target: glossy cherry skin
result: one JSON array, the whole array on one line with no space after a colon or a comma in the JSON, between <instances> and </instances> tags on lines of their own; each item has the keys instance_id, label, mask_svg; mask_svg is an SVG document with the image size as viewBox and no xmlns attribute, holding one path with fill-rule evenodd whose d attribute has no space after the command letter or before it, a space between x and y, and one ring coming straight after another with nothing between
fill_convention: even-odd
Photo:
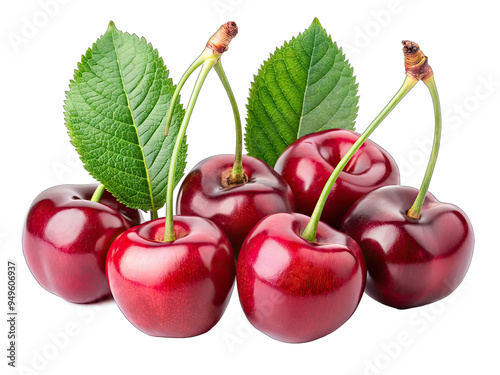
<instances>
[{"instance_id":1,"label":"glossy cherry skin","mask_svg":"<svg viewBox=\"0 0 500 375\"><path fill-rule=\"evenodd\" d=\"M325 184L338 163L360 136L351 130L333 129L310 134L300 138L289 146L278 159L274 169L282 175L292 189L295 199L296 211L307 215L311 215ZM372 141L367 140L351 159L340 174L328 197L321 217L322 221L338 229L346 212L355 201L370 191L386 185L399 184L399 171L393 158L383 149Z\"/></svg>"},{"instance_id":2,"label":"glossy cherry skin","mask_svg":"<svg viewBox=\"0 0 500 375\"><path fill-rule=\"evenodd\" d=\"M318 228L316 242L310 242L300 236L310 218L298 213L281 213L268 216L254 227L243 244L237 263L237 284L241 305L245 314L253 326L274 339L286 342L295 343L311 341L324 336L336 330L353 314L358 305L363 293L366 277L366 267L361 250L354 240L320 221Z\"/></svg>"},{"instance_id":3,"label":"glossy cherry skin","mask_svg":"<svg viewBox=\"0 0 500 375\"><path fill-rule=\"evenodd\" d=\"M254 225L264 217L270 214L280 212L292 212L295 207L293 193L284 179L263 161L249 156L243 156L242 160L244 173L249 177L247 183L226 187L221 186L221 180L223 173L227 174L231 171L234 161L234 155L218 155L206 159L197 164L185 178L180 188L177 200L177 215L193 215L203 217L212 221L224 231L229 239L236 257L245 238Z\"/></svg>"},{"instance_id":4,"label":"glossy cherry skin","mask_svg":"<svg viewBox=\"0 0 500 375\"><path fill-rule=\"evenodd\" d=\"M105 274L105 261L109 246L116 236L142 221L142 217L139 211L131 209L118 202L109 192L104 192L99 203L89 201L98 184L87 185L63 185L52 187L42 192L33 202L27 215L23 233L23 250L26 261L31 272L40 285L50 292L63 298L68 301L78 303L86 303L95 301L110 295L110 291Z\"/></svg>"},{"instance_id":5,"label":"glossy cherry skin","mask_svg":"<svg viewBox=\"0 0 500 375\"><path fill-rule=\"evenodd\" d=\"M348 212L342 224L342 230L358 242L365 256L368 271L366 291L370 296L384 304L401 309L409 308L431 303L444 298L456 289L465 276L472 258L474 243L473 229L465 213L455 205L439 202L432 194L427 193L419 220L410 218L406 214L418 194L418 190L411 187L391 186L375 190L356 202Z\"/></svg>"},{"instance_id":6,"label":"glossy cherry skin","mask_svg":"<svg viewBox=\"0 0 500 375\"><path fill-rule=\"evenodd\" d=\"M163 218L144 223L125 232L114 241L108 253L106 270L113 297L124 315L135 327L149 335L165 337L189 337L203 334L212 328L221 318L228 304L234 284L235 276L235 259L229 242L225 234L214 224L208 220L198 217L174 216L174 229L176 240L172 242L163 242L165 219Z\"/></svg>"}]
</instances>

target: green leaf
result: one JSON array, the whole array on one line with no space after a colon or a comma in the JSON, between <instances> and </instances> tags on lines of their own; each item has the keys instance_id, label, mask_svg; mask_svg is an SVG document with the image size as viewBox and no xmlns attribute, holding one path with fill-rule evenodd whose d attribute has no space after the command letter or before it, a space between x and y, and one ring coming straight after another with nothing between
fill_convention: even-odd
<instances>
[{"instance_id":1,"label":"green leaf","mask_svg":"<svg viewBox=\"0 0 500 375\"><path fill-rule=\"evenodd\" d=\"M69 90L66 94L65 109L65 119L69 134L86 168L94 178L101 182L119 201L130 207L145 210L156 210L164 206L171 154L184 112L180 103L176 106L168 138L164 136L165 120L175 88L161 57L155 49L142 38L117 30L112 21L106 33L98 39L82 58L71 82ZM186 162L187 146L184 138L176 170L176 184L182 178Z\"/></svg>"},{"instance_id":2,"label":"green leaf","mask_svg":"<svg viewBox=\"0 0 500 375\"><path fill-rule=\"evenodd\" d=\"M290 143L307 134L323 130L335 128L353 129L358 107L357 86L352 68L341 51L323 28L316 18L309 28L277 50L263 64L251 85L247 108L248 112L245 141L249 155L259 158L273 166L280 155Z\"/></svg>"}]
</instances>

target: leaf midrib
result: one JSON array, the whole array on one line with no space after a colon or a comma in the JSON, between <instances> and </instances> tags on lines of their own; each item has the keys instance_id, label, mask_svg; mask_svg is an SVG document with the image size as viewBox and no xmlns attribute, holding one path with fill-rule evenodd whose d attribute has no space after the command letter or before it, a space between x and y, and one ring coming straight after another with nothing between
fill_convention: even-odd
<instances>
[{"instance_id":1,"label":"leaf midrib","mask_svg":"<svg viewBox=\"0 0 500 375\"><path fill-rule=\"evenodd\" d=\"M304 91L303 97L302 108L300 116L299 125L297 131L297 139L300 137L301 131L302 122L304 118L306 93L309 87L309 80L311 69L314 53L315 53L317 36L317 32L315 32L314 35L314 42L311 57L310 55L310 59L309 66L307 72L306 87Z\"/></svg>"},{"instance_id":2,"label":"leaf midrib","mask_svg":"<svg viewBox=\"0 0 500 375\"><path fill-rule=\"evenodd\" d=\"M134 129L136 133L137 137L138 145L140 149L142 157L142 160L144 164L146 175L146 179L148 186L149 194L151 201L152 210L156 210L155 204L154 204L152 188L150 179L149 172L147 165L143 146L142 146L138 130L132 108L130 102L128 94L126 90L124 81L122 73L121 65L119 59L114 36L114 30L111 34L113 43L113 47L115 52L116 60L118 66L118 70L120 77L121 82L127 103L127 108L129 109Z\"/></svg>"}]
</instances>

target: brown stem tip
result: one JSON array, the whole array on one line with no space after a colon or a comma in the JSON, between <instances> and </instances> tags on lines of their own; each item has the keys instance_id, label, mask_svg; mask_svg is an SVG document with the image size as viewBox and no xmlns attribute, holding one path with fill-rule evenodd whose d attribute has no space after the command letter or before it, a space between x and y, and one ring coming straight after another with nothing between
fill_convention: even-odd
<instances>
[{"instance_id":1,"label":"brown stem tip","mask_svg":"<svg viewBox=\"0 0 500 375\"><path fill-rule=\"evenodd\" d=\"M420 48L416 43L406 40L402 41L403 47L403 51L405 55L405 64L406 74L419 80L425 80L433 75L432 69L428 63L428 58L423 53Z\"/></svg>"},{"instance_id":2,"label":"brown stem tip","mask_svg":"<svg viewBox=\"0 0 500 375\"><path fill-rule=\"evenodd\" d=\"M230 41L236 36L238 32L238 28L235 22L230 21L221 26L215 34L211 37L207 43L206 48L211 50L215 54L221 54L225 52L228 48Z\"/></svg>"}]
</instances>

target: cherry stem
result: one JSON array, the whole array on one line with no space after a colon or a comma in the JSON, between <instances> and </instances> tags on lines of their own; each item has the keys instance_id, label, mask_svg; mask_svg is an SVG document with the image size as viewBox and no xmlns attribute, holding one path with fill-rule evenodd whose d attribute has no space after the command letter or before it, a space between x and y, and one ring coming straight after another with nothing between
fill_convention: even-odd
<instances>
[{"instance_id":1,"label":"cherry stem","mask_svg":"<svg viewBox=\"0 0 500 375\"><path fill-rule=\"evenodd\" d=\"M168 134L175 107L176 102L180 92L186 81L193 72L202 64L209 59L216 57L220 57L226 51L231 40L237 35L238 31L236 23L232 22L225 22L208 41L205 49L195 61L194 61L181 78L172 97L167 115L166 123L165 136L169 135Z\"/></svg>"},{"instance_id":2,"label":"cherry stem","mask_svg":"<svg viewBox=\"0 0 500 375\"><path fill-rule=\"evenodd\" d=\"M154 209L150 211L150 216L152 221L153 220L158 219L158 214L157 210Z\"/></svg>"},{"instance_id":3,"label":"cherry stem","mask_svg":"<svg viewBox=\"0 0 500 375\"><path fill-rule=\"evenodd\" d=\"M189 77L201 64L203 64L206 59L208 54L206 50L191 64L191 65L186 71L179 82L173 95L170 102L170 106L167 115L165 134L166 137L168 134L173 115L176 103L182 88Z\"/></svg>"},{"instance_id":4,"label":"cherry stem","mask_svg":"<svg viewBox=\"0 0 500 375\"><path fill-rule=\"evenodd\" d=\"M227 22L219 28L215 34L208 41L205 49L195 61L190 66L181 78L172 97L167 115L165 134L167 137L174 112L174 107L179 96L181 90L189 76L201 65L203 65L196 82L180 127L176 139L170 162L167 186L165 227L164 238L164 242L171 242L175 241L174 225L173 220L173 192L175 185L175 174L178 156L186 131L189 121L201 88L209 72L219 61L222 54L226 51L231 40L237 35L238 29L236 23L232 22ZM221 65L219 64L220 68L215 68L225 87L235 111L234 105L235 101ZM239 114L236 108L235 117L236 121L239 121Z\"/></svg>"},{"instance_id":5,"label":"cherry stem","mask_svg":"<svg viewBox=\"0 0 500 375\"><path fill-rule=\"evenodd\" d=\"M218 75L222 83L229 98L232 108L234 116L236 135L235 162L234 160L233 168L231 174L230 179L233 184L239 184L245 182L245 178L242 166L243 134L240 116L236 100L233 93L224 71L220 60L215 64L214 68Z\"/></svg>"},{"instance_id":6,"label":"cherry stem","mask_svg":"<svg viewBox=\"0 0 500 375\"><path fill-rule=\"evenodd\" d=\"M177 160L189 121L202 86L211 68L216 64L220 57L221 56L214 55L206 57L196 82L192 93L182 122L179 130L173 150L170 163L168 178L166 202L166 213L164 239L165 242L171 242L175 241L174 225L173 220L173 192L175 185L175 173L177 164Z\"/></svg>"},{"instance_id":7,"label":"cherry stem","mask_svg":"<svg viewBox=\"0 0 500 375\"><path fill-rule=\"evenodd\" d=\"M91 201L94 202L99 202L105 190L105 186L102 184L100 184L96 189L93 194L91 198Z\"/></svg>"},{"instance_id":8,"label":"cherry stem","mask_svg":"<svg viewBox=\"0 0 500 375\"><path fill-rule=\"evenodd\" d=\"M407 75L401 87L391 100L360 136L349 150L339 162L330 176L324 187L309 221L301 236L308 241L315 242L316 238L318 224L325 204L332 188L343 169L355 153L378 126L385 118L417 83L418 79Z\"/></svg>"},{"instance_id":9,"label":"cherry stem","mask_svg":"<svg viewBox=\"0 0 500 375\"><path fill-rule=\"evenodd\" d=\"M416 219L420 218L420 213L428 190L435 166L437 159L440 144L441 132L441 124L442 122L440 104L438 94L433 75L432 75L427 78L423 79L423 81L429 89L433 102L435 121L435 127L433 144L431 154L423 181L416 199L412 206L407 213L407 216Z\"/></svg>"}]
</instances>

